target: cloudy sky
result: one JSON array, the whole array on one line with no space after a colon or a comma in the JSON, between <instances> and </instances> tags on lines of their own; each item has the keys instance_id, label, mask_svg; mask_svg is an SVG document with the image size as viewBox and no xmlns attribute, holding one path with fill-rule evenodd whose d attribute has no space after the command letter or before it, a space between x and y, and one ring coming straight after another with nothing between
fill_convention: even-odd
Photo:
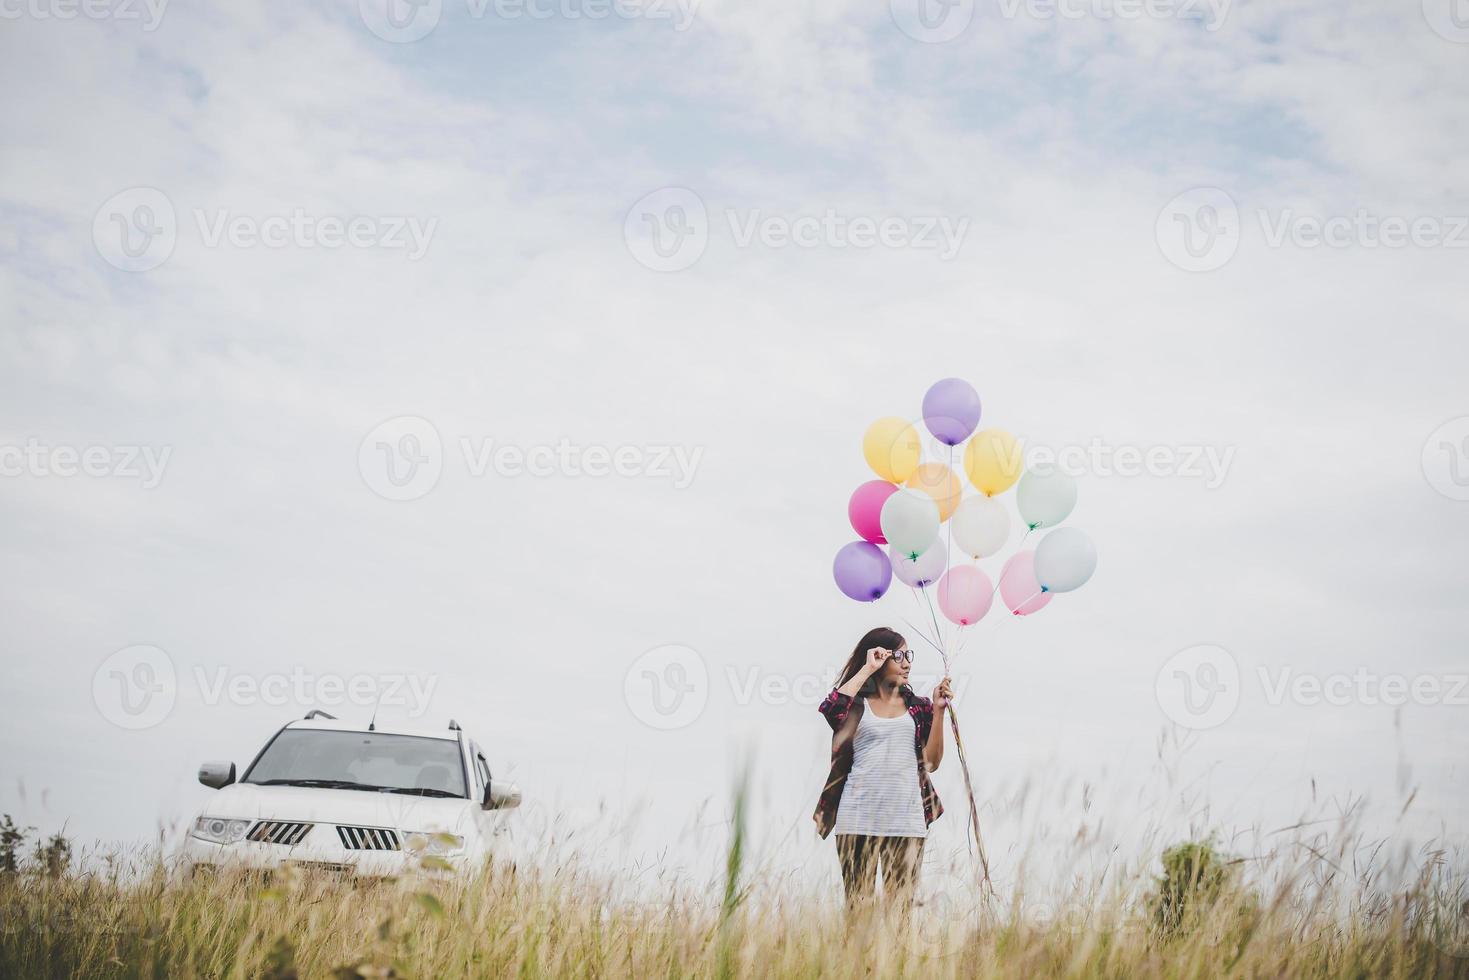
<instances>
[{"instance_id":1,"label":"cloudy sky","mask_svg":"<svg viewBox=\"0 0 1469 980\"><path fill-rule=\"evenodd\" d=\"M247 761L275 727L313 707L438 727L457 717L548 812L594 820L640 862L677 834L718 836L735 770L749 760L765 844L816 877L836 870L808 823L830 746L813 704L861 632L921 616L906 591L863 607L832 587L831 556L851 538L845 500L864 479L861 433L878 416L917 417L928 384L957 374L978 387L985 417L1038 447L1086 451L1074 524L1090 532L1102 557L1094 579L1030 619L993 614L971 630L955 669L970 764L1001 854L1037 827L1267 829L1360 805L1367 831L1406 839L1455 838L1469 793L1464 593L1469 583L1469 302L1469 129L1463 125L1469 34L1449 3L1062 0L629 2L450 0L208 5L190 0L7 0L0 25L0 490L1 810L84 841L145 841L201 806L200 759ZM936 778L952 812L938 830L962 847L961 777L951 763ZM918 640L922 675L939 662Z\"/></svg>"}]
</instances>

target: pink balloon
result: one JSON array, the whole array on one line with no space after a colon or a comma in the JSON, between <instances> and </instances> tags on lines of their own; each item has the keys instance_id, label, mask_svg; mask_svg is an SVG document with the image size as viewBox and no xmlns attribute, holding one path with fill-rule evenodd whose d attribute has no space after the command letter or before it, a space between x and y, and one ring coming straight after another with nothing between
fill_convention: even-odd
<instances>
[{"instance_id":1,"label":"pink balloon","mask_svg":"<svg viewBox=\"0 0 1469 980\"><path fill-rule=\"evenodd\" d=\"M963 626L970 625L982 619L991 607L994 589L991 580L984 572L973 566L959 565L950 569L940 580L937 587L938 600L941 611L950 621Z\"/></svg>"},{"instance_id":2,"label":"pink balloon","mask_svg":"<svg viewBox=\"0 0 1469 980\"><path fill-rule=\"evenodd\" d=\"M1052 593L1043 591L1034 571L1035 551L1027 550L1018 552L1006 561L1001 571L999 589L1005 605L1016 615L1026 615L1039 611L1051 601Z\"/></svg>"},{"instance_id":3,"label":"pink balloon","mask_svg":"<svg viewBox=\"0 0 1469 980\"><path fill-rule=\"evenodd\" d=\"M884 502L899 488L895 485L881 480L874 480L862 484L854 492L849 501L848 512L849 520L854 530L865 540L878 544L887 544L881 528L880 516Z\"/></svg>"}]
</instances>

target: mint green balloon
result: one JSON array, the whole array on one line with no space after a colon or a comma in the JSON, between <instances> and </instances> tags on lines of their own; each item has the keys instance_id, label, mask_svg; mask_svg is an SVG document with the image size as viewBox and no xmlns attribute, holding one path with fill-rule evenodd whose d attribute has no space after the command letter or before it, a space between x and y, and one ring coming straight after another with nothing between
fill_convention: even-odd
<instances>
[{"instance_id":1,"label":"mint green balloon","mask_svg":"<svg viewBox=\"0 0 1469 980\"><path fill-rule=\"evenodd\" d=\"M1043 471L1029 470L1021 477L1017 490L1017 508L1022 518L1031 530L1053 527L1063 521L1073 510L1077 499L1077 487L1074 479L1054 466Z\"/></svg>"}]
</instances>

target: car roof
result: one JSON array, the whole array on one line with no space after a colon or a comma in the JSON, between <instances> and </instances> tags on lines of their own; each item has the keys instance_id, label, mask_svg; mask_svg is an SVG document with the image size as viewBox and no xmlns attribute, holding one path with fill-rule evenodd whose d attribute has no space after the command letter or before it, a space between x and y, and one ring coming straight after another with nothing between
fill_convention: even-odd
<instances>
[{"instance_id":1,"label":"car roof","mask_svg":"<svg viewBox=\"0 0 1469 980\"><path fill-rule=\"evenodd\" d=\"M453 741L457 739L460 733L457 729L439 728L434 729L390 724L377 724L372 730L362 723L320 717L312 719L298 719L287 724L286 729L299 730L344 731L349 732L416 736Z\"/></svg>"}]
</instances>

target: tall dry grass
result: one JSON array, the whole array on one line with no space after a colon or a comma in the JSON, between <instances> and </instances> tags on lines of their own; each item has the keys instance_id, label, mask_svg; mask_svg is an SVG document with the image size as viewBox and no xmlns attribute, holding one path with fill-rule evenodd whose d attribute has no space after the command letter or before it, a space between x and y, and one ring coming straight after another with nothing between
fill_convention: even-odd
<instances>
[{"instance_id":1,"label":"tall dry grass","mask_svg":"<svg viewBox=\"0 0 1469 980\"><path fill-rule=\"evenodd\" d=\"M1364 857L1362 841L1310 836L1304 861L1237 859L1217 850L1173 852L1168 886L1156 862L1131 874L1075 875L1066 888L1033 895L1018 887L994 896L979 892L967 866L943 870L925 884L911 913L880 908L848 925L837 896L802 892L785 878L751 867L743 794L737 796L722 882L697 891L656 879L631 899L623 881L548 850L540 862L495 861L467 880L416 876L373 885L286 871L267 878L231 874L185 881L161 860L86 862L90 870L52 878L37 870L0 879L0 976L9 977L596 977L1210 977L1469 977L1466 893L1440 854L1426 853L1416 876L1404 880Z\"/></svg>"}]
</instances>

